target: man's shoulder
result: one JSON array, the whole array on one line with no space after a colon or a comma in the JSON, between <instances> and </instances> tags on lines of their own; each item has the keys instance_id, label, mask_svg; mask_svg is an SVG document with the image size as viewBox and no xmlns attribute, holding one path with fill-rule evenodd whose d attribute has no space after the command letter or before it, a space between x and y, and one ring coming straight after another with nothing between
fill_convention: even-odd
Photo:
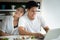
<instances>
[{"instance_id":1,"label":"man's shoulder","mask_svg":"<svg viewBox=\"0 0 60 40\"><path fill-rule=\"evenodd\" d=\"M22 17L19 18L21 19L26 19L26 16L22 16Z\"/></svg>"},{"instance_id":2,"label":"man's shoulder","mask_svg":"<svg viewBox=\"0 0 60 40\"><path fill-rule=\"evenodd\" d=\"M22 20L26 20L26 16L23 16L18 19Z\"/></svg>"},{"instance_id":3,"label":"man's shoulder","mask_svg":"<svg viewBox=\"0 0 60 40\"><path fill-rule=\"evenodd\" d=\"M35 16L38 18L36 19L40 19L44 18L40 15Z\"/></svg>"}]
</instances>

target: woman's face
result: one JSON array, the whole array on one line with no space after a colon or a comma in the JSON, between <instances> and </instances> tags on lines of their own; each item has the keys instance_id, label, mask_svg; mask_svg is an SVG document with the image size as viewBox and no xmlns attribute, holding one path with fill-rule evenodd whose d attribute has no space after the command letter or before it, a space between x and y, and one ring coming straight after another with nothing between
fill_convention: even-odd
<instances>
[{"instance_id":1,"label":"woman's face","mask_svg":"<svg viewBox=\"0 0 60 40\"><path fill-rule=\"evenodd\" d=\"M18 8L15 13L16 18L17 17L21 17L24 13L24 9L22 8Z\"/></svg>"}]
</instances>

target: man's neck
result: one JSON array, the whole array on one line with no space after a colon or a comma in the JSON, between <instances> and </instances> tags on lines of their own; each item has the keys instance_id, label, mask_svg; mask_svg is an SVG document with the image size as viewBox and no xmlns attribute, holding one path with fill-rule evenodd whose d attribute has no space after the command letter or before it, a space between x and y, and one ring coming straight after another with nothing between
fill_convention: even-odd
<instances>
[{"instance_id":1,"label":"man's neck","mask_svg":"<svg viewBox=\"0 0 60 40\"><path fill-rule=\"evenodd\" d=\"M30 20L34 20L34 18L32 18L28 15L27 15Z\"/></svg>"}]
</instances>

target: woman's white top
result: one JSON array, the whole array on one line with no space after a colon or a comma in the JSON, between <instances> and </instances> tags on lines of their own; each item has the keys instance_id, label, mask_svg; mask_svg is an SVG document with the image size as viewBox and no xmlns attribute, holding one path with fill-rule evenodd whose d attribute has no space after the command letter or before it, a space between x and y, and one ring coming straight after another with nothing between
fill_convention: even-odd
<instances>
[{"instance_id":1,"label":"woman's white top","mask_svg":"<svg viewBox=\"0 0 60 40\"><path fill-rule=\"evenodd\" d=\"M9 34L18 34L18 27L16 28L14 28L13 21L14 20L13 16L6 16L3 21L2 25L1 30L2 31Z\"/></svg>"}]
</instances>

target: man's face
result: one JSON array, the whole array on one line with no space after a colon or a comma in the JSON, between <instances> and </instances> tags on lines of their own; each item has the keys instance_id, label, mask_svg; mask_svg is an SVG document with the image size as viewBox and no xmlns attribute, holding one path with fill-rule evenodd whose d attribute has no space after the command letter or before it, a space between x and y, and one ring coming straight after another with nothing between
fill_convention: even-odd
<instances>
[{"instance_id":1,"label":"man's face","mask_svg":"<svg viewBox=\"0 0 60 40\"><path fill-rule=\"evenodd\" d=\"M36 15L37 7L33 7L29 9L28 10L28 16L30 19L34 19Z\"/></svg>"}]
</instances>

